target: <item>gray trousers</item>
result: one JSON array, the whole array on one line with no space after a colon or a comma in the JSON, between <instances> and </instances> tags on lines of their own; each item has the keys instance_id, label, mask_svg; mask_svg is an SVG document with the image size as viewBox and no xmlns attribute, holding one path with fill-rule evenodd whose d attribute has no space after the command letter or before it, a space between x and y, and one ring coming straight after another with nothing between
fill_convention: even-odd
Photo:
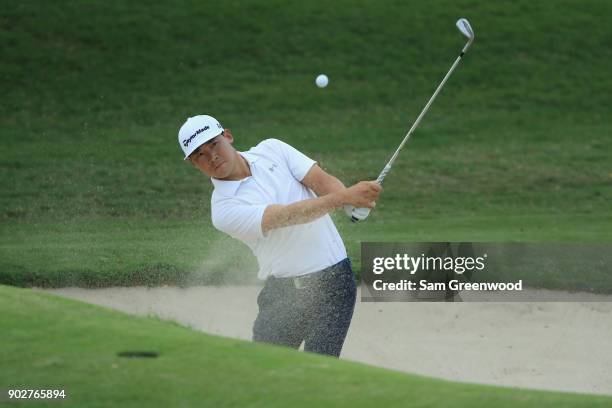
<instances>
[{"instance_id":1,"label":"gray trousers","mask_svg":"<svg viewBox=\"0 0 612 408\"><path fill-rule=\"evenodd\" d=\"M349 259L347 258L339 263L322 271L311 274L297 280L290 278L268 278L258 297L259 312L253 327L253 341L269 343L298 349L303 341L305 351L339 357L352 317L356 299L356 286Z\"/></svg>"}]
</instances>

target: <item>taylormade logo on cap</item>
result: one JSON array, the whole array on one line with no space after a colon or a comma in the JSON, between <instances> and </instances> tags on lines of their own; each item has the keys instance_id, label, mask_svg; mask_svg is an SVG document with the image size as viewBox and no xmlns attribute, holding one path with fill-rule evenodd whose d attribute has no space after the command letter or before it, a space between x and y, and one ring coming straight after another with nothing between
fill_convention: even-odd
<instances>
[{"instance_id":1,"label":"taylormade logo on cap","mask_svg":"<svg viewBox=\"0 0 612 408\"><path fill-rule=\"evenodd\" d=\"M211 116L205 115L200 115L189 118L180 128L178 136L178 140L186 159L194 151L200 146L210 140L219 135L223 132L223 127L216 119Z\"/></svg>"},{"instance_id":2,"label":"taylormade logo on cap","mask_svg":"<svg viewBox=\"0 0 612 408\"><path fill-rule=\"evenodd\" d=\"M204 131L208 130L210 127L208 126L203 127L205 128L199 129L188 139L184 140L183 141L183 146L186 147L187 147L190 142L199 134Z\"/></svg>"}]
</instances>

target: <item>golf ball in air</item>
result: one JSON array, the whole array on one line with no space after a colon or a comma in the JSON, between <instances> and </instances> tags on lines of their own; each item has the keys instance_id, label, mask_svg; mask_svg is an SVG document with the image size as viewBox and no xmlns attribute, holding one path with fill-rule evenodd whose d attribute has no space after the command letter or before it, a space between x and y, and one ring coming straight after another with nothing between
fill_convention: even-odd
<instances>
[{"instance_id":1,"label":"golf ball in air","mask_svg":"<svg viewBox=\"0 0 612 408\"><path fill-rule=\"evenodd\" d=\"M317 86L320 88L325 88L328 84L329 80L327 76L325 74L321 74L317 76L316 81L315 81Z\"/></svg>"}]
</instances>

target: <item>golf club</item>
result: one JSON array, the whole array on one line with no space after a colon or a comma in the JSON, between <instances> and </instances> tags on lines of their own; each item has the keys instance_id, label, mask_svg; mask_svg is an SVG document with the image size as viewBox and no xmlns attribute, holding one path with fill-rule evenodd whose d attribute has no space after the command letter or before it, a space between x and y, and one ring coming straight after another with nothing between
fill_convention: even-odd
<instances>
[{"instance_id":1,"label":"golf club","mask_svg":"<svg viewBox=\"0 0 612 408\"><path fill-rule=\"evenodd\" d=\"M468 41L455 61L416 120L391 158L379 175L376 181L380 186L390 170L399 153L428 110L438 94L471 45L474 39L474 32L466 18L461 18L456 23L456 25L463 35L467 37ZM359 208L351 208L349 207L346 212L351 214L351 220L355 222L363 220L368 217L371 209L365 207Z\"/></svg>"}]
</instances>

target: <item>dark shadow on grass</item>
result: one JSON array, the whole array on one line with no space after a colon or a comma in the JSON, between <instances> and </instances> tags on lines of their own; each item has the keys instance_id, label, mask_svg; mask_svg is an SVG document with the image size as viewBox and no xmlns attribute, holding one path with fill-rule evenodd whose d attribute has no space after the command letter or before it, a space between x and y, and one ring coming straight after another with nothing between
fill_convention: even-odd
<instances>
[{"instance_id":1,"label":"dark shadow on grass","mask_svg":"<svg viewBox=\"0 0 612 408\"><path fill-rule=\"evenodd\" d=\"M196 285L220 285L227 283L224 274L220 271L212 271L207 273L190 271L165 263L157 263L149 265L142 265L132 270L127 271L121 270L100 272L85 269L81 270L37 271L28 270L23 266L11 264L3 266L0 270L0 284L4 284L19 287L32 287L49 288L72 287L97 288L119 286L129 287L134 286L144 286L153 287L166 285L184 287Z\"/></svg>"}]
</instances>

